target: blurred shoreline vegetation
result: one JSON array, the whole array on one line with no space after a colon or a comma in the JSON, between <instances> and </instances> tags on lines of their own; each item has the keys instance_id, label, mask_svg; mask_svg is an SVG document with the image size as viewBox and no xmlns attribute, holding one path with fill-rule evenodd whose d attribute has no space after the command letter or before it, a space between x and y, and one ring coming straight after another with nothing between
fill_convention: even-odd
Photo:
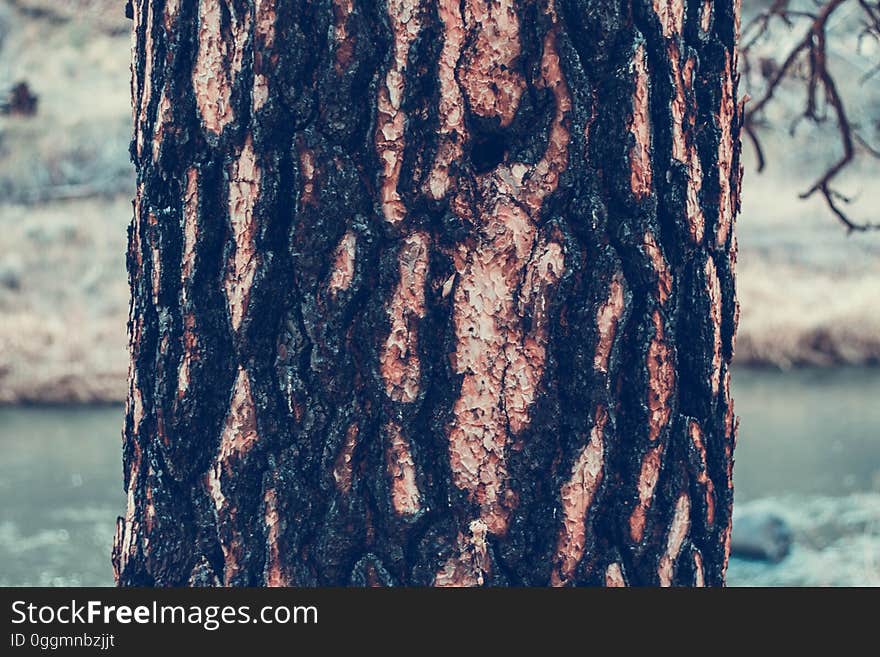
<instances>
[{"instance_id":1,"label":"blurred shoreline vegetation","mask_svg":"<svg viewBox=\"0 0 880 657\"><path fill-rule=\"evenodd\" d=\"M127 368L126 331L128 288L124 262L134 180L128 154L131 129L129 98L130 21L125 18L123 0L6 0L0 6L0 95L22 80L39 100L34 116L0 116L0 314L0 403L60 403L117 402L125 397ZM766 162L764 173L757 174L754 148L744 142L743 209L738 221L739 250L738 285L741 313L736 360L738 366L787 367L880 364L880 314L875 305L880 292L880 233L846 235L819 196L804 201L797 198L841 152L833 125L799 121L792 135L789 129L804 105L803 71L799 69L779 86L774 102L766 106L760 131ZM860 43L856 32L830 46L828 64L835 72L842 92L853 97L850 115L874 138L880 109L880 74L860 82L864 67L854 53L878 59L877 44ZM759 62L778 59L803 33L777 23L772 37L753 47L753 69L743 76L739 93L759 97L766 79ZM856 198L850 209L855 217L872 216L873 191L880 169L876 160L861 158L844 173L840 189ZM743 25L773 0L745 0ZM845 32L852 18L841 8L840 22L829 27L830 33Z\"/></svg>"}]
</instances>

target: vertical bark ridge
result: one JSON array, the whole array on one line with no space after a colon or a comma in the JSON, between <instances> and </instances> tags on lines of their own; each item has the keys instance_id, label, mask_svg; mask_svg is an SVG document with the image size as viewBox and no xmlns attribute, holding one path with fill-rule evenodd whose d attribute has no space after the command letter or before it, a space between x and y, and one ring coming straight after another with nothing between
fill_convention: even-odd
<instances>
[{"instance_id":1,"label":"vertical bark ridge","mask_svg":"<svg viewBox=\"0 0 880 657\"><path fill-rule=\"evenodd\" d=\"M138 174L129 243L131 369L123 446L127 510L118 523L112 561L120 585L720 585L724 579L729 543L735 420L728 381L737 319L734 222L739 206L741 104L736 103L736 3L674 0L423 0L280 2L269 0L138 1L134 3L132 85L134 133L131 150Z\"/></svg>"}]
</instances>

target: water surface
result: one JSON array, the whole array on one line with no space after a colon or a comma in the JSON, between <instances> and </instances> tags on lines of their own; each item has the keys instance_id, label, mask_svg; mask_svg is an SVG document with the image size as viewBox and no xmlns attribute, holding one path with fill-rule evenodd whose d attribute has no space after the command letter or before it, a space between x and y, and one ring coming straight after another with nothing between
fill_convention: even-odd
<instances>
[{"instance_id":1,"label":"water surface","mask_svg":"<svg viewBox=\"0 0 880 657\"><path fill-rule=\"evenodd\" d=\"M122 407L0 407L0 541L0 585L111 585L112 577L109 555L116 517L124 512L125 497L122 488L120 433ZM736 372L733 383L736 411L741 420L735 471L736 498L741 501L771 496L796 495L842 496L854 492L880 490L880 369L843 369L782 372L754 370Z\"/></svg>"},{"instance_id":2,"label":"water surface","mask_svg":"<svg viewBox=\"0 0 880 657\"><path fill-rule=\"evenodd\" d=\"M733 378L734 407L740 421L739 437L735 453L735 479L736 499L742 501L768 496L803 495L840 496L858 492L880 491L880 368L817 368L793 371L747 370L736 372Z\"/></svg>"},{"instance_id":3,"label":"water surface","mask_svg":"<svg viewBox=\"0 0 880 657\"><path fill-rule=\"evenodd\" d=\"M57 407L0 407L0 447L3 455L0 461L0 586L19 585L52 586L95 586L113 584L109 553L117 515L123 513L125 498L122 487L121 446L120 429L123 415L122 406L88 407L61 406Z\"/></svg>"}]
</instances>

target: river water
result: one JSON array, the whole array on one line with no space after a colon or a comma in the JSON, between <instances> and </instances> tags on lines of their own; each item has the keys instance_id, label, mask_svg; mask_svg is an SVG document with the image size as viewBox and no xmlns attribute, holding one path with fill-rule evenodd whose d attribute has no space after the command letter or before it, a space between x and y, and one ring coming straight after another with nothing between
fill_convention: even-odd
<instances>
[{"instance_id":1,"label":"river water","mask_svg":"<svg viewBox=\"0 0 880 657\"><path fill-rule=\"evenodd\" d=\"M121 407L0 407L0 571L0 586L30 585L51 586L96 586L113 584L109 554L116 516L124 512L125 497L122 488L120 444ZM736 456L735 479L737 503L778 496L840 496L880 490L880 369L843 368L789 371L746 370L735 373L733 385L737 411L741 424ZM736 585L735 576L739 569L731 569L730 584Z\"/></svg>"}]
</instances>

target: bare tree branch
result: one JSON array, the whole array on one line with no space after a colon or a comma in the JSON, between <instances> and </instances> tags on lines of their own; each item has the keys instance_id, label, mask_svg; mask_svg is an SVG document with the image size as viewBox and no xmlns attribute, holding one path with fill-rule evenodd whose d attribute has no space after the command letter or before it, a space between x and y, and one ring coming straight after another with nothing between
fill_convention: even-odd
<instances>
[{"instance_id":1,"label":"bare tree branch","mask_svg":"<svg viewBox=\"0 0 880 657\"><path fill-rule=\"evenodd\" d=\"M843 153L800 197L808 198L818 193L823 197L830 211L842 222L849 232L880 229L880 223L852 220L840 206L850 200L834 189L833 183L840 173L853 163L857 154L857 147L872 157L880 157L880 153L859 133L856 125L851 122L837 83L828 65L827 28L831 18L843 5L859 7L865 21L860 38L867 36L880 40L880 1L862 0L817 0L817 13L792 9L790 0L775 0L770 7L756 16L744 29L741 51L746 74L752 70L753 52L757 44L768 36L776 20L791 29L806 22L806 28L802 36L791 48L780 66L761 60L761 69L767 79L766 88L756 101L748 107L745 117L745 130L755 149L758 160L758 171L763 170L766 160L758 134L762 113L775 97L784 79L797 76L800 64L806 64L806 96L804 110L792 125L792 132L801 119L817 124L828 120L824 110L820 110L820 100L832 111ZM872 70L864 79L874 74Z\"/></svg>"}]
</instances>

